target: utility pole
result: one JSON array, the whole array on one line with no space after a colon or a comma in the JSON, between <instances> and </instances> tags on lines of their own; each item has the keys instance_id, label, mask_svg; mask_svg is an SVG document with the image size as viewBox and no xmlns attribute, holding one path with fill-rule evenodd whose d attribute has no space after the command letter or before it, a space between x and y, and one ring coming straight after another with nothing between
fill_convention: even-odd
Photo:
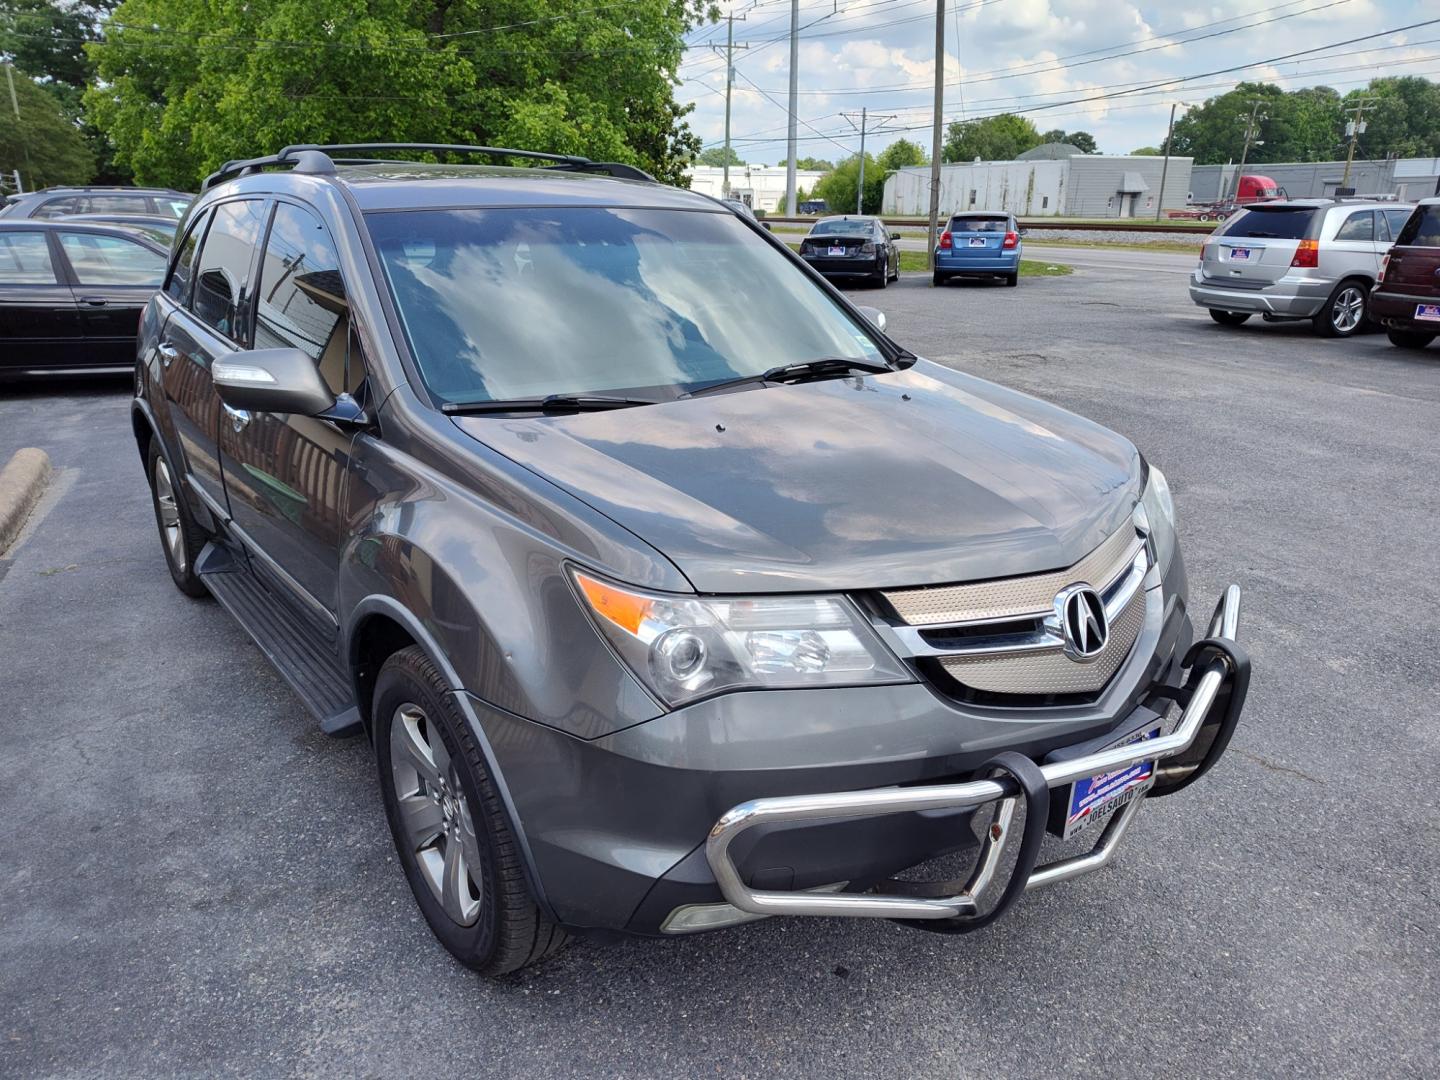
<instances>
[{"instance_id":1,"label":"utility pole","mask_svg":"<svg viewBox=\"0 0 1440 1080\"><path fill-rule=\"evenodd\" d=\"M797 213L797 191L796 187L798 102L798 34L799 0L791 0L788 114L786 201L786 215L792 217Z\"/></svg>"},{"instance_id":2,"label":"utility pole","mask_svg":"<svg viewBox=\"0 0 1440 1080\"><path fill-rule=\"evenodd\" d=\"M865 146L867 127L868 108L862 108L858 130L860 134L859 175L857 194L857 215L863 214L863 198L865 167ZM853 113L841 113L842 117L854 127L856 127ZM882 124L886 121L896 119L896 114L888 114L877 118Z\"/></svg>"},{"instance_id":3,"label":"utility pole","mask_svg":"<svg viewBox=\"0 0 1440 1080\"><path fill-rule=\"evenodd\" d=\"M1171 145L1178 102L1172 104L1167 134L1164 147L1164 160L1162 166L1162 174L1159 193L1157 197L1156 220L1160 222L1162 215L1165 183L1168 172L1168 163L1171 152Z\"/></svg>"},{"instance_id":4,"label":"utility pole","mask_svg":"<svg viewBox=\"0 0 1440 1080\"><path fill-rule=\"evenodd\" d=\"M940 194L940 169L942 142L942 126L944 71L944 30L945 0L937 0L936 7L934 60L935 64L929 211L929 220L927 258L931 270L934 270L934 254L937 242Z\"/></svg>"},{"instance_id":5,"label":"utility pole","mask_svg":"<svg viewBox=\"0 0 1440 1080\"><path fill-rule=\"evenodd\" d=\"M32 173L31 180L34 184L33 168L28 151L28 144L20 130L21 116L13 78L13 65L7 62L5 65L9 94L16 120L17 132L21 142L24 157L27 168ZM17 193L23 193L19 170L17 168L14 172Z\"/></svg>"},{"instance_id":6,"label":"utility pole","mask_svg":"<svg viewBox=\"0 0 1440 1080\"><path fill-rule=\"evenodd\" d=\"M1234 187L1231 198L1238 203L1239 191L1248 155L1248 151L1252 145L1263 145L1263 142L1254 140L1259 130L1259 124L1268 118L1258 114L1261 101L1257 98L1252 104L1252 108L1246 123L1244 143L1239 167L1235 175ZM1244 113L1240 118L1245 119Z\"/></svg>"},{"instance_id":7,"label":"utility pole","mask_svg":"<svg viewBox=\"0 0 1440 1080\"><path fill-rule=\"evenodd\" d=\"M1358 100L1350 111L1351 117L1346 126L1346 133L1349 137L1349 142L1346 163L1340 187L1348 189L1352 166L1359 135L1364 133L1366 126L1362 118L1365 110L1374 106L1376 98Z\"/></svg>"},{"instance_id":8,"label":"utility pole","mask_svg":"<svg viewBox=\"0 0 1440 1080\"><path fill-rule=\"evenodd\" d=\"M733 37L733 23L736 17L732 13L727 16L727 40L724 54L726 63L725 113L724 130L724 158L722 182L722 195L728 198L731 190L729 174L731 151L731 101L734 76L733 52L736 47ZM718 46L711 45L712 50L718 52ZM749 45L739 45L740 49L747 49ZM745 16L741 15L741 21L745 21Z\"/></svg>"}]
</instances>

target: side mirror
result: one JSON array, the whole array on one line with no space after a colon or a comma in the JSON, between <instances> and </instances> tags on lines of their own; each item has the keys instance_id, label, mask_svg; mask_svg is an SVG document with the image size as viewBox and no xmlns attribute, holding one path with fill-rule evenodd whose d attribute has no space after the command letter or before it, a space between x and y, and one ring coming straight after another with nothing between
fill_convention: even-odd
<instances>
[{"instance_id":1,"label":"side mirror","mask_svg":"<svg viewBox=\"0 0 1440 1080\"><path fill-rule=\"evenodd\" d=\"M769 231L773 231L772 225L767 221L761 221L760 223L765 230Z\"/></svg>"},{"instance_id":2,"label":"side mirror","mask_svg":"<svg viewBox=\"0 0 1440 1080\"><path fill-rule=\"evenodd\" d=\"M212 381L221 400L234 409L311 416L326 412L336 404L336 397L322 379L315 362L309 355L297 348L273 348L250 351L237 351L213 362L211 369Z\"/></svg>"},{"instance_id":3,"label":"side mirror","mask_svg":"<svg viewBox=\"0 0 1440 1080\"><path fill-rule=\"evenodd\" d=\"M887 321L885 314L877 308L868 306L860 306L858 309L862 315L883 333L886 329Z\"/></svg>"},{"instance_id":4,"label":"side mirror","mask_svg":"<svg viewBox=\"0 0 1440 1080\"><path fill-rule=\"evenodd\" d=\"M901 235L898 231L894 231L889 233L889 239L895 241L902 239Z\"/></svg>"},{"instance_id":5,"label":"side mirror","mask_svg":"<svg viewBox=\"0 0 1440 1080\"><path fill-rule=\"evenodd\" d=\"M1022 237L1028 235L1028 229L1024 227L1018 227L1018 235Z\"/></svg>"}]
</instances>

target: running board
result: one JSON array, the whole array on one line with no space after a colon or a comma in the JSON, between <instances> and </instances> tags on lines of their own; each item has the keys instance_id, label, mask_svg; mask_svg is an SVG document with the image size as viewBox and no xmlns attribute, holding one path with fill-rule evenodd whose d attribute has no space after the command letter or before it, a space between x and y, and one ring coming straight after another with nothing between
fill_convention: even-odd
<instances>
[{"instance_id":1,"label":"running board","mask_svg":"<svg viewBox=\"0 0 1440 1080\"><path fill-rule=\"evenodd\" d=\"M220 603L241 625L284 680L319 721L323 733L340 738L361 734L363 729L351 682L334 651L334 642L316 624L293 611L287 603L273 596L240 558L227 548L211 542L202 550L196 562L196 574Z\"/></svg>"}]
</instances>

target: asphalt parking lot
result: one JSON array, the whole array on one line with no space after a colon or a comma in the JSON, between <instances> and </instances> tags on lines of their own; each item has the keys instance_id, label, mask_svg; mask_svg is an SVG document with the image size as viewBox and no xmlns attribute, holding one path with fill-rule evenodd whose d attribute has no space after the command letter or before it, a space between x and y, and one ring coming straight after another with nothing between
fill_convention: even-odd
<instances>
[{"instance_id":1,"label":"asphalt parking lot","mask_svg":"<svg viewBox=\"0 0 1440 1080\"><path fill-rule=\"evenodd\" d=\"M1056 401L1129 435L1168 475L1175 492L1195 607L1207 609L1231 579L1246 591L1242 636L1256 663L1250 705L1227 758L1205 782L1142 811L1118 863L1097 875L1025 897L1007 919L979 935L948 938L869 921L766 921L718 935L604 947L580 942L546 966L494 984L460 969L430 937L395 863L365 743L325 738L227 614L177 593L167 576L128 422L126 382L0 388L0 461L27 444L47 448L59 473L30 533L0 566L0 926L0 1074L16 1077L311 1074L525 1076L1433 1076L1440 1067L1440 551L1440 348L1402 354L1377 333L1346 341L1317 340L1304 324L1220 328L1188 301L1178 272L1120 265L1080 267L1073 276L931 289L925 275L854 295L887 311L892 336L923 355Z\"/></svg>"}]
</instances>

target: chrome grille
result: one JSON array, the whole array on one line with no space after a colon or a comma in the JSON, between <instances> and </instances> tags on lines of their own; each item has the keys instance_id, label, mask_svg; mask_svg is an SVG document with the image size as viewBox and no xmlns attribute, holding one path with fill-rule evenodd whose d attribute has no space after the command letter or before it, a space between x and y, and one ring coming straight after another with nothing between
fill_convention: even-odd
<instances>
[{"instance_id":1,"label":"chrome grille","mask_svg":"<svg viewBox=\"0 0 1440 1080\"><path fill-rule=\"evenodd\" d=\"M940 659L940 664L947 674L965 686L981 692L999 694L1052 695L1094 693L1105 686L1128 656L1145 624L1146 590L1139 588L1111 625L1109 638L1103 651L1092 662L1083 664L1074 662L1058 647L1050 650L994 655L948 656Z\"/></svg>"},{"instance_id":2,"label":"chrome grille","mask_svg":"<svg viewBox=\"0 0 1440 1080\"><path fill-rule=\"evenodd\" d=\"M901 619L910 626L941 626L1045 614L1052 610L1056 593L1072 583L1087 582L1102 590L1118 577L1133 561L1143 542L1133 528L1127 527L1118 531L1070 568L1031 576L941 587L926 587L888 591L882 594Z\"/></svg>"}]
</instances>

